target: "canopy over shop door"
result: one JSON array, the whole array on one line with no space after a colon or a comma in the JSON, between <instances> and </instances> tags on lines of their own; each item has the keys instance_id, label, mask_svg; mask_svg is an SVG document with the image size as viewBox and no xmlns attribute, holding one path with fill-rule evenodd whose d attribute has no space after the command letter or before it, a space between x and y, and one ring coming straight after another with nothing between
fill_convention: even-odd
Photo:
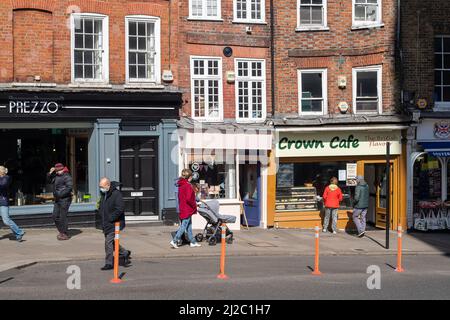
<instances>
[{"instance_id":1,"label":"canopy over shop door","mask_svg":"<svg viewBox=\"0 0 450 320\"><path fill-rule=\"evenodd\" d=\"M120 140L120 173L122 185L122 192L125 204L125 211L126 215L158 215L158 165L157 161L158 157L158 142L157 138L151 137L122 137Z\"/></svg>"}]
</instances>

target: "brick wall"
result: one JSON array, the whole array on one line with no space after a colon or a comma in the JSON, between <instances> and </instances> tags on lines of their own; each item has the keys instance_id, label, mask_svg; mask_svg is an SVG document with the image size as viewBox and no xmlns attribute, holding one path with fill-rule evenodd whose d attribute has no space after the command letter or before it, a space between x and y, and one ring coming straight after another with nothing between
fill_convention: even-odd
<instances>
[{"instance_id":1,"label":"brick wall","mask_svg":"<svg viewBox=\"0 0 450 320\"><path fill-rule=\"evenodd\" d=\"M0 69L0 83L7 83L15 81L24 82L30 82L30 75L41 75L42 82L54 82L60 84L71 83L71 51L69 22L70 13L74 12L103 14L109 16L109 72L109 76L111 84L123 84L125 80L125 15L144 15L161 17L161 70L170 68L174 71L175 85L178 78L176 74L177 68L176 59L177 45L177 1L157 0L79 0L75 1L65 0L12 0L10 1L0 1L0 59L2 63ZM169 5L171 5L172 22L171 31L172 35L169 37ZM171 49L169 53L169 38L171 39Z\"/></svg>"},{"instance_id":2,"label":"brick wall","mask_svg":"<svg viewBox=\"0 0 450 320\"><path fill-rule=\"evenodd\" d=\"M275 39L276 57L275 61L276 65L275 77L276 81L276 113L295 115L299 113L298 69L321 68L328 68L328 113L338 113L337 105L342 101L347 102L352 113L352 68L375 65L381 65L383 72L383 98L383 112L391 112L395 111L398 99L395 69L395 50L396 28L396 0L382 0L382 22L384 26L370 29L352 30L352 1L328 0L328 10L327 19L329 31L295 31L297 24L297 1L275 0L275 22L276 26ZM344 90L338 88L338 76L346 76L347 86Z\"/></svg>"},{"instance_id":3,"label":"brick wall","mask_svg":"<svg viewBox=\"0 0 450 320\"><path fill-rule=\"evenodd\" d=\"M234 71L234 58L253 58L266 60L266 104L268 116L271 111L270 45L270 21L269 0L266 1L265 20L264 24L233 23L233 0L222 0L221 11L223 21L207 21L189 20L189 0L179 0L179 71L180 77L179 86L184 90L182 115L191 117L190 60L190 56L209 56L222 58L224 119L236 119L235 84L226 82L226 71ZM223 50L227 45L233 49L233 55L229 57L224 57ZM252 34L246 34L246 26L252 26Z\"/></svg>"},{"instance_id":4,"label":"brick wall","mask_svg":"<svg viewBox=\"0 0 450 320\"><path fill-rule=\"evenodd\" d=\"M415 93L415 98L424 98L428 101L430 106L433 106L434 76L434 39L435 35L450 35L450 1L442 0L429 0L425 1L415 0L410 0L402 3L401 16L402 55L403 89Z\"/></svg>"}]
</instances>

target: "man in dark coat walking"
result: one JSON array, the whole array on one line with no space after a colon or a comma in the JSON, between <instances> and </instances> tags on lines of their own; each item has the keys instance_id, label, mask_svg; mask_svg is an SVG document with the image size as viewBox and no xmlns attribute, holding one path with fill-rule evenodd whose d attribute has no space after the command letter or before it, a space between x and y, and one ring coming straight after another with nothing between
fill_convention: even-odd
<instances>
[{"instance_id":1,"label":"man in dark coat walking","mask_svg":"<svg viewBox=\"0 0 450 320\"><path fill-rule=\"evenodd\" d=\"M54 206L53 215L53 219L59 232L57 239L60 240L69 240L68 231L68 225L67 216L72 200L73 183L72 178L67 167L60 163L57 163L50 171L47 175L47 183L53 185Z\"/></svg>"},{"instance_id":2,"label":"man in dark coat walking","mask_svg":"<svg viewBox=\"0 0 450 320\"><path fill-rule=\"evenodd\" d=\"M120 221L120 230L125 229L125 223L124 202L121 193L119 189L120 183L115 181L111 182L107 177L101 179L99 185L101 193L99 208L99 213L102 219L102 226L105 237L105 251L106 255L105 260L105 266L100 269L103 270L109 270L113 269L114 253L115 223ZM119 255L124 258L123 264L128 266L131 253L131 251L125 249L121 246L119 246Z\"/></svg>"}]
</instances>

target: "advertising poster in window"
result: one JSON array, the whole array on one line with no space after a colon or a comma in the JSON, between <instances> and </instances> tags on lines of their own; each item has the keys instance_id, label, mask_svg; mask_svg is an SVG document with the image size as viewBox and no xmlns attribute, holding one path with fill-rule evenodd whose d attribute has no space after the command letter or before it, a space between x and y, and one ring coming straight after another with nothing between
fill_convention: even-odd
<instances>
[{"instance_id":1,"label":"advertising poster in window","mask_svg":"<svg viewBox=\"0 0 450 320\"><path fill-rule=\"evenodd\" d=\"M347 177L346 181L346 185L349 186L356 186L357 184L356 178L357 176L357 164L355 163L347 163L346 166Z\"/></svg>"}]
</instances>

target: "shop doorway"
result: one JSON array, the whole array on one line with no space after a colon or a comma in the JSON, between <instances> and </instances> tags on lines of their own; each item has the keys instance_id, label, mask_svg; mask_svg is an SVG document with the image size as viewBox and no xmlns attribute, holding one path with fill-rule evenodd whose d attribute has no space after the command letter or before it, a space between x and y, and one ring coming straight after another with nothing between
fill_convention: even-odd
<instances>
[{"instance_id":1,"label":"shop doorway","mask_svg":"<svg viewBox=\"0 0 450 320\"><path fill-rule=\"evenodd\" d=\"M261 212L260 197L261 187L260 164L241 164L239 168L240 195L242 200L244 203L244 208L249 227L250 226L260 226L261 216ZM242 219L242 223L246 222Z\"/></svg>"},{"instance_id":2,"label":"shop doorway","mask_svg":"<svg viewBox=\"0 0 450 320\"><path fill-rule=\"evenodd\" d=\"M364 177L369 186L369 206L367 216L367 222L378 228L384 229L386 228L387 206L387 186L386 163L366 163L364 165ZM390 201L391 225L392 227L393 215L393 186L394 172L392 163L391 162L390 171L390 188L391 194Z\"/></svg>"},{"instance_id":3,"label":"shop doorway","mask_svg":"<svg viewBox=\"0 0 450 320\"><path fill-rule=\"evenodd\" d=\"M158 216L158 139L153 137L120 137L120 180L122 184L122 192L125 204L125 213L129 216Z\"/></svg>"}]
</instances>

